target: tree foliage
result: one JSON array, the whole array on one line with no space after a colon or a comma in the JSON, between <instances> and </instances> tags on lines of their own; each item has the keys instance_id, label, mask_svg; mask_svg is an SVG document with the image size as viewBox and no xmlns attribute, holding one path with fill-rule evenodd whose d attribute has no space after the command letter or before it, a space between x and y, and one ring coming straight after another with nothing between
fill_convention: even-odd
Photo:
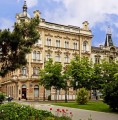
<instances>
[{"instance_id":1,"label":"tree foliage","mask_svg":"<svg viewBox=\"0 0 118 120\"><path fill-rule=\"evenodd\" d=\"M104 102L108 104L112 110L117 111L118 111L118 79L114 81L112 81L112 82L107 84L104 89L104 93L103 91L104 95Z\"/></svg>"},{"instance_id":2,"label":"tree foliage","mask_svg":"<svg viewBox=\"0 0 118 120\"><path fill-rule=\"evenodd\" d=\"M81 58L80 59L77 55L77 57L71 61L70 66L70 75L72 76L73 80L72 79L72 84L74 88L80 88L84 87L88 89L90 89L90 84L89 84L93 70L92 67L92 63L88 60L89 59L85 57ZM78 83L77 85L75 84Z\"/></svg>"},{"instance_id":3,"label":"tree foliage","mask_svg":"<svg viewBox=\"0 0 118 120\"><path fill-rule=\"evenodd\" d=\"M23 21L19 22L21 23L16 23L15 22L13 31L8 30L10 29L0 30L0 76L5 76L9 71L13 71L18 68L19 68L23 65L26 65L27 61L26 58L26 54L30 53L32 46L39 38L39 34L37 30L36 31L36 27L39 23L39 19L38 18L34 18L27 22Z\"/></svg>"},{"instance_id":4,"label":"tree foliage","mask_svg":"<svg viewBox=\"0 0 118 120\"><path fill-rule=\"evenodd\" d=\"M44 87L48 89L52 87L52 85L55 89L59 89L62 88L63 84L63 77L61 71L62 73L62 67L61 63L55 62L54 64L53 61L54 60L50 59L46 62L44 69L40 70L40 78L39 83L44 86Z\"/></svg>"}]
</instances>

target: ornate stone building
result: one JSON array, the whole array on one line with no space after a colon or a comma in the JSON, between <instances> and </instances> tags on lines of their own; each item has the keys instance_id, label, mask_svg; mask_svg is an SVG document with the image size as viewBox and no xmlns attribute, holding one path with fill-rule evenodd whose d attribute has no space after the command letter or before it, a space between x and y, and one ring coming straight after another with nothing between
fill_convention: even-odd
<instances>
[{"instance_id":1,"label":"ornate stone building","mask_svg":"<svg viewBox=\"0 0 118 120\"><path fill-rule=\"evenodd\" d=\"M98 46L100 47L91 47L91 59L93 62L94 63L101 63L101 60L105 59L105 60L109 62L113 61L117 62L115 61L118 61L118 47L114 46L112 39L112 34L110 29L109 27L106 35L105 44L103 45Z\"/></svg>"},{"instance_id":2,"label":"ornate stone building","mask_svg":"<svg viewBox=\"0 0 118 120\"><path fill-rule=\"evenodd\" d=\"M68 25L64 25L48 22L45 19L41 18L41 13L38 10L34 11L34 17L39 16L40 22L39 26L37 28L40 34L40 38L37 42L33 47L31 54L28 54L27 57L28 62L26 66L24 66L20 69L6 75L6 77L1 79L1 91L7 94L7 95L11 95L14 99L31 99L36 100L34 99L42 100L44 91L46 92L45 97L47 98L49 94L49 91L44 89L42 85L41 87L38 82L39 78L38 74L39 70L40 69L44 68L45 61L49 59L47 58L52 58L54 62L61 62L64 68L67 64L69 64L70 60L74 58L77 54L81 57L85 56L89 58L93 57L92 58L93 61L98 61L95 59L100 58L104 58L100 55L105 54L102 56L107 56L109 53L109 56L113 58L111 59L117 59L115 58L116 54L116 49L112 44L112 43L109 45L110 34L107 35L106 42L104 47L101 46L100 48L92 47L92 54L91 51L91 41L93 36L91 31L89 28L89 24L87 21L83 22L83 27L81 28L77 26ZM16 22L20 22L22 20L28 21L31 19L29 14L27 12L27 8L26 1L23 6L23 9L22 13L16 14ZM72 88L69 88L68 94L68 99L75 99L75 94ZM64 91L62 90L58 92L58 98L56 98L61 100L64 99ZM53 100L55 92L52 87L52 89L51 96ZM113 54L112 56L110 55Z\"/></svg>"}]
</instances>

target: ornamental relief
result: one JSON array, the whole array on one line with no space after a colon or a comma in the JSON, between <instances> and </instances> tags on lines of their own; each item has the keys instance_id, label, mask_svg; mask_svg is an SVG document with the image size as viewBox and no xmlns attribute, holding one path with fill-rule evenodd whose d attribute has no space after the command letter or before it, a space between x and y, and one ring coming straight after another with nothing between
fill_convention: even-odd
<instances>
[{"instance_id":1,"label":"ornamental relief","mask_svg":"<svg viewBox=\"0 0 118 120\"><path fill-rule=\"evenodd\" d=\"M56 35L53 37L61 39L62 37L60 35Z\"/></svg>"},{"instance_id":2,"label":"ornamental relief","mask_svg":"<svg viewBox=\"0 0 118 120\"><path fill-rule=\"evenodd\" d=\"M46 33L45 36L53 37L53 35L49 33Z\"/></svg>"},{"instance_id":3,"label":"ornamental relief","mask_svg":"<svg viewBox=\"0 0 118 120\"><path fill-rule=\"evenodd\" d=\"M71 39L67 36L62 38L65 38L63 39L69 40Z\"/></svg>"}]
</instances>

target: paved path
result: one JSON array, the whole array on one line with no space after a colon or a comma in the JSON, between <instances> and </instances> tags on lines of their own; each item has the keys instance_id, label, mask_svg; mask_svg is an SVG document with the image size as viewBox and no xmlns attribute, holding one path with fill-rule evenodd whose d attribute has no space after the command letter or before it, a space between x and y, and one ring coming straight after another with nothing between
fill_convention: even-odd
<instances>
[{"instance_id":1,"label":"paved path","mask_svg":"<svg viewBox=\"0 0 118 120\"><path fill-rule=\"evenodd\" d=\"M80 120L80 119L84 120L88 120L88 117L89 119L91 115L92 120L118 120L118 114L111 113L99 112L87 110L72 108L65 107L52 105L50 104L43 104L39 102L26 102L20 101L20 103L33 106L34 107L37 109L48 110L49 112L51 107L52 108L52 112L55 116L57 113L58 112L54 112L58 109L63 110L61 109L68 110L68 114L70 114L71 111L73 115L72 120Z\"/></svg>"}]
</instances>

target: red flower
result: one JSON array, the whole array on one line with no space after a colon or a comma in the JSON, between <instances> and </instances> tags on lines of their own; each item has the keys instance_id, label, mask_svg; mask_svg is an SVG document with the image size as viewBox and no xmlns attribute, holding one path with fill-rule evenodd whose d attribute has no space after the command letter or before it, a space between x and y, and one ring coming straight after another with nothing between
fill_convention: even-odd
<instances>
[{"instance_id":1,"label":"red flower","mask_svg":"<svg viewBox=\"0 0 118 120\"><path fill-rule=\"evenodd\" d=\"M57 111L60 111L60 109L57 109Z\"/></svg>"},{"instance_id":2,"label":"red flower","mask_svg":"<svg viewBox=\"0 0 118 120\"><path fill-rule=\"evenodd\" d=\"M52 109L53 108L50 108L50 112Z\"/></svg>"},{"instance_id":3,"label":"red flower","mask_svg":"<svg viewBox=\"0 0 118 120\"><path fill-rule=\"evenodd\" d=\"M72 115L72 112L69 113Z\"/></svg>"},{"instance_id":4,"label":"red flower","mask_svg":"<svg viewBox=\"0 0 118 120\"><path fill-rule=\"evenodd\" d=\"M63 110L62 108L62 112L65 112L64 108Z\"/></svg>"}]
</instances>

